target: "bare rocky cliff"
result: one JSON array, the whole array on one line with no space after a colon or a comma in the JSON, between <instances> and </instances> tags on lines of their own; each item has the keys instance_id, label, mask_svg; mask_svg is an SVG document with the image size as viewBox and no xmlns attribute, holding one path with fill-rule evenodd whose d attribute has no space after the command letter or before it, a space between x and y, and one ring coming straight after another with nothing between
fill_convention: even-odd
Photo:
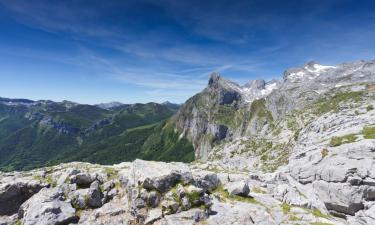
<instances>
[{"instance_id":1,"label":"bare rocky cliff","mask_svg":"<svg viewBox=\"0 0 375 225\"><path fill-rule=\"evenodd\" d=\"M285 70L282 81L273 80L267 83L263 80L254 80L242 86L225 79L216 73L211 74L208 85L204 90L191 98L181 107L175 118L176 128L191 140L195 148L197 159L207 160L214 147L239 138L253 136L264 136L264 132L272 128L278 129L277 121L283 119L294 112L315 103L327 94L336 92L340 87L356 85L366 83L371 83L375 81L375 61L360 61L349 63L345 63L335 66L323 66L311 61L302 67Z\"/></svg>"}]
</instances>

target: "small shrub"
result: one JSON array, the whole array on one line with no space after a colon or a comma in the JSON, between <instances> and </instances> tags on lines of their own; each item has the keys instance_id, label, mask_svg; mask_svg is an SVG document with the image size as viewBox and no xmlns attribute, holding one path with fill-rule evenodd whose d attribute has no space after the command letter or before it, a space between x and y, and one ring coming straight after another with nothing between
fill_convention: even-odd
<instances>
[{"instance_id":1,"label":"small shrub","mask_svg":"<svg viewBox=\"0 0 375 225\"><path fill-rule=\"evenodd\" d=\"M360 114L359 111L355 110L355 115L359 115Z\"/></svg>"},{"instance_id":2,"label":"small shrub","mask_svg":"<svg viewBox=\"0 0 375 225\"><path fill-rule=\"evenodd\" d=\"M371 105L368 105L366 109L368 110L366 111L370 111L374 109L375 108Z\"/></svg>"}]
</instances>

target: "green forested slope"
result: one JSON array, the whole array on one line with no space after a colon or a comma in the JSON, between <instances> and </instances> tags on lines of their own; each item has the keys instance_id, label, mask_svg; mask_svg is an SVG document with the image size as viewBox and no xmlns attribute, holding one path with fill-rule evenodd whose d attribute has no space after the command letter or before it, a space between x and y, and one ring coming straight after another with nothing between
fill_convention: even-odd
<instances>
[{"instance_id":1,"label":"green forested slope","mask_svg":"<svg viewBox=\"0 0 375 225\"><path fill-rule=\"evenodd\" d=\"M5 171L27 169L56 164L61 162L78 161L85 161L106 164L110 164L133 160L137 158L167 161L192 161L194 157L193 147L185 138L179 139L178 135L167 121L177 110L176 106L152 103L128 105L111 109L103 109L99 107L90 105L81 105L68 102L57 103L53 102L36 102L30 105L25 104L7 105L0 102L0 169Z\"/></svg>"}]
</instances>

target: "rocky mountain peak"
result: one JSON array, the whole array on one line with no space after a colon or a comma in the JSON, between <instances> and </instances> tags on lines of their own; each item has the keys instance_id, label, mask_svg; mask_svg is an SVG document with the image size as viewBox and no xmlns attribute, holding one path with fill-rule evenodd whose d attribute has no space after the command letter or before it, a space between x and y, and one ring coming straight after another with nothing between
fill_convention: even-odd
<instances>
[{"instance_id":1,"label":"rocky mountain peak","mask_svg":"<svg viewBox=\"0 0 375 225\"><path fill-rule=\"evenodd\" d=\"M304 65L305 69L307 67L308 68L312 68L316 65L318 65L320 64L313 60L310 61L309 61Z\"/></svg>"},{"instance_id":2,"label":"rocky mountain peak","mask_svg":"<svg viewBox=\"0 0 375 225\"><path fill-rule=\"evenodd\" d=\"M245 89L246 88L257 90L261 90L265 88L266 83L265 81L260 79L261 80L252 80L244 85Z\"/></svg>"},{"instance_id":3,"label":"rocky mountain peak","mask_svg":"<svg viewBox=\"0 0 375 225\"><path fill-rule=\"evenodd\" d=\"M318 64L317 62L313 61L308 61L303 67L299 67L287 69L284 73L283 77L284 81L289 82L302 82L314 79L322 74L327 72L331 70L331 69L335 69L338 67L334 66L329 66Z\"/></svg>"},{"instance_id":4,"label":"rocky mountain peak","mask_svg":"<svg viewBox=\"0 0 375 225\"><path fill-rule=\"evenodd\" d=\"M252 80L250 81L243 86L245 87L253 89L264 89L265 85L266 87L266 82L263 80Z\"/></svg>"},{"instance_id":5,"label":"rocky mountain peak","mask_svg":"<svg viewBox=\"0 0 375 225\"><path fill-rule=\"evenodd\" d=\"M221 78L220 74L216 72L213 72L210 76L208 84L209 87L213 87L218 85L219 81Z\"/></svg>"}]
</instances>

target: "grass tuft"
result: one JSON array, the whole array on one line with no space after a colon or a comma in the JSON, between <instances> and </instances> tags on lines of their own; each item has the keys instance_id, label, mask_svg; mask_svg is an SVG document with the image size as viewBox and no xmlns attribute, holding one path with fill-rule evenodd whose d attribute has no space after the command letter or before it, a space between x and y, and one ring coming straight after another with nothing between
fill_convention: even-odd
<instances>
[{"instance_id":1,"label":"grass tuft","mask_svg":"<svg viewBox=\"0 0 375 225\"><path fill-rule=\"evenodd\" d=\"M321 150L321 154L322 158L326 158L324 157L328 156L329 152L328 150L324 148L324 149Z\"/></svg>"},{"instance_id":2,"label":"grass tuft","mask_svg":"<svg viewBox=\"0 0 375 225\"><path fill-rule=\"evenodd\" d=\"M314 209L313 208L312 213L315 217L318 217L328 219L329 217L329 215L323 214L320 210L316 209Z\"/></svg>"},{"instance_id":3,"label":"grass tuft","mask_svg":"<svg viewBox=\"0 0 375 225\"><path fill-rule=\"evenodd\" d=\"M284 214L288 214L290 212L291 206L290 205L286 203L282 203L281 207Z\"/></svg>"},{"instance_id":4,"label":"grass tuft","mask_svg":"<svg viewBox=\"0 0 375 225\"><path fill-rule=\"evenodd\" d=\"M362 135L363 134L365 139L375 139L375 126L371 126L367 127L364 127L362 131Z\"/></svg>"},{"instance_id":5,"label":"grass tuft","mask_svg":"<svg viewBox=\"0 0 375 225\"><path fill-rule=\"evenodd\" d=\"M349 134L344 136L338 137L332 137L329 145L332 147L334 147L339 146L343 144L352 143L356 141L357 139L356 135L354 134Z\"/></svg>"}]
</instances>

